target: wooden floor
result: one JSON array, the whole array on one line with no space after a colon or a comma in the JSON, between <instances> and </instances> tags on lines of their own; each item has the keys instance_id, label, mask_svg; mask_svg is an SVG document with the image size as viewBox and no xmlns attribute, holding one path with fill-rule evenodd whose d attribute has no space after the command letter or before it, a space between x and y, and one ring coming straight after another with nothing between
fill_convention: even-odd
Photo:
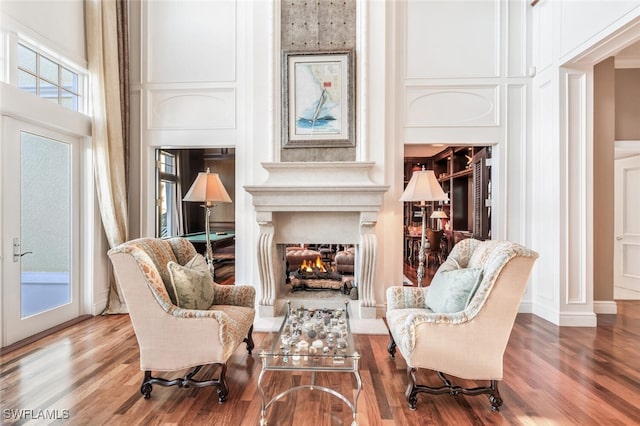
<instances>
[{"instance_id":1,"label":"wooden floor","mask_svg":"<svg viewBox=\"0 0 640 426\"><path fill-rule=\"evenodd\" d=\"M406 366L401 354L391 361L385 349L389 338L383 335L359 335L354 338L363 356L360 370L364 388L359 400L359 425L631 425L640 423L640 302L621 302L618 316L600 316L598 328L560 328L529 314L519 314L506 352L504 379L499 387L505 403L500 412L491 412L487 396L466 397L419 395L417 411L410 411L404 398ZM260 371L259 348L269 346L274 335L268 333L255 333L256 350L250 358L241 345L228 364L229 398L224 404L218 404L214 388L189 389L154 387L150 400L144 400L138 391L143 373L139 372L137 343L127 314L92 318L30 344L0 356L2 424L24 424L32 415L68 417L58 423L75 425L166 424L257 425L260 417L260 396L255 385ZM349 408L336 398L316 390L293 393L270 408L268 416L269 425L350 425L351 416ZM309 379L308 374L269 373L264 382L270 395ZM317 382L351 395L356 382L350 374L318 374ZM30 410L21 419L16 421L18 410ZM421 372L420 376L432 383L431 377ZM455 350L474 350L470 348L451 348Z\"/></svg>"}]
</instances>

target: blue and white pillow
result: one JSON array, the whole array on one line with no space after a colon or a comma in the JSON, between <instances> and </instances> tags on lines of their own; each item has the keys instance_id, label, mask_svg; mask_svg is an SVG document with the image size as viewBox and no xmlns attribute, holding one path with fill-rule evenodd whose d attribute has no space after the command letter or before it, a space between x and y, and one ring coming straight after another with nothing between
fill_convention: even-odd
<instances>
[{"instance_id":1,"label":"blue and white pillow","mask_svg":"<svg viewBox=\"0 0 640 426\"><path fill-rule=\"evenodd\" d=\"M474 295L482 279L482 268L461 268L463 269L443 270L439 270L435 275L431 283L426 292L425 301L426 306L436 313L456 313L464 310L470 302Z\"/></svg>"}]
</instances>

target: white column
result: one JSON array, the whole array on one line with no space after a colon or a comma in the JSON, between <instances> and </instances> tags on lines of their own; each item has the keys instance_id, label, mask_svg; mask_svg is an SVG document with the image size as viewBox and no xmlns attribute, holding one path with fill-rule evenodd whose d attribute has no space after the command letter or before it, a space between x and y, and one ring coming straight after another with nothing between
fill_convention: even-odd
<instances>
[{"instance_id":1,"label":"white column","mask_svg":"<svg viewBox=\"0 0 640 426\"><path fill-rule=\"evenodd\" d=\"M277 287L276 275L274 266L276 255L275 246L273 240L275 230L273 225L271 212L259 212L258 217L259 231L257 252L258 256L258 267L260 279L260 291L258 307L258 312L260 317L275 317L275 306Z\"/></svg>"},{"instance_id":2,"label":"white column","mask_svg":"<svg viewBox=\"0 0 640 426\"><path fill-rule=\"evenodd\" d=\"M360 317L364 319L367 318L376 318L375 281L375 272L377 252L377 239L375 233L376 220L375 215L364 212L361 213L360 232L360 245L358 253L358 261L356 265L356 273L359 278L358 287L358 291L360 302Z\"/></svg>"}]
</instances>

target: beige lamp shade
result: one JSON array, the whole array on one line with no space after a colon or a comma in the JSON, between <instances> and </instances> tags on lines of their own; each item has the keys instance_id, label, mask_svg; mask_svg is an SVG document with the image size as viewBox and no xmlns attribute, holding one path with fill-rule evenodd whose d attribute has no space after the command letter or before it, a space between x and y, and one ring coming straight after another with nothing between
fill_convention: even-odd
<instances>
[{"instance_id":1,"label":"beige lamp shade","mask_svg":"<svg viewBox=\"0 0 640 426\"><path fill-rule=\"evenodd\" d=\"M440 210L436 210L431 214L430 218L441 219L447 219L448 217L446 213L444 211Z\"/></svg>"},{"instance_id":2,"label":"beige lamp shade","mask_svg":"<svg viewBox=\"0 0 640 426\"><path fill-rule=\"evenodd\" d=\"M408 202L421 202L420 206L422 215L421 238L419 254L419 266L416 274L418 287L422 287L422 283L425 273L425 257L426 207L426 202L435 201L447 201L448 197L437 180L433 170L423 170L414 171L411 178L399 201Z\"/></svg>"},{"instance_id":3,"label":"beige lamp shade","mask_svg":"<svg viewBox=\"0 0 640 426\"><path fill-rule=\"evenodd\" d=\"M448 197L437 180L433 170L424 170L414 172L407 186L400 199L400 201L407 202L448 201Z\"/></svg>"},{"instance_id":4,"label":"beige lamp shade","mask_svg":"<svg viewBox=\"0 0 640 426\"><path fill-rule=\"evenodd\" d=\"M233 202L223 185L217 173L211 173L209 169L205 172L200 172L189 190L183 199L184 201L199 202L203 202L207 205L211 205L215 202Z\"/></svg>"}]
</instances>

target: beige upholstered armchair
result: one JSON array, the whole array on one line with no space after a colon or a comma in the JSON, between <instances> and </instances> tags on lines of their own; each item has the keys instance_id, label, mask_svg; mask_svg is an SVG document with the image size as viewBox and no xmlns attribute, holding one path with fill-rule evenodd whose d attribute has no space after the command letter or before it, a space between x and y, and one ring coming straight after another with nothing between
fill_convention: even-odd
<instances>
[{"instance_id":1,"label":"beige upholstered armchair","mask_svg":"<svg viewBox=\"0 0 640 426\"><path fill-rule=\"evenodd\" d=\"M532 267L538 254L518 244L505 241L482 241L467 239L459 242L438 270L430 286L425 288L407 287L392 287L387 290L387 321L391 338L388 350L393 359L397 347L406 361L409 381L405 395L411 409L415 409L418 393L469 395L488 394L492 409L497 411L503 402L498 390L498 381L503 378L503 356ZM444 384L439 387L416 384L416 372L418 368L434 370ZM475 381L489 381L488 386L465 388L453 384L445 374Z\"/></svg>"},{"instance_id":2,"label":"beige upholstered armchair","mask_svg":"<svg viewBox=\"0 0 640 426\"><path fill-rule=\"evenodd\" d=\"M108 254L114 267L115 277L123 292L140 350L140 369L145 372L140 391L145 398L149 398L152 390L152 385L188 387L216 386L220 404L226 400L228 388L225 378L227 360L241 343L245 341L249 356L254 346L252 335L254 316L255 289L250 286L224 286L213 283L203 257L197 253L191 243L183 238L162 239L142 238L127 242L110 250ZM169 380L152 376L152 371L175 371L185 369L193 369L182 378ZM213 377L219 369L218 379L198 380L194 378L203 365L214 365Z\"/></svg>"}]
</instances>

